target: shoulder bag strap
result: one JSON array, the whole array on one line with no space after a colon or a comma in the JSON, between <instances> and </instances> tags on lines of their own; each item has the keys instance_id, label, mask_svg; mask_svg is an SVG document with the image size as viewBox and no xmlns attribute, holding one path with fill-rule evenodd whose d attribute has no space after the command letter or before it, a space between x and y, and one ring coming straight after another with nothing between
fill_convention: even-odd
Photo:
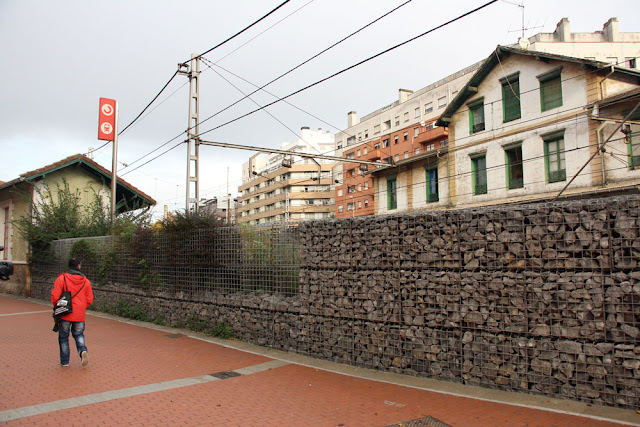
<instances>
[{"instance_id":1,"label":"shoulder bag strap","mask_svg":"<svg viewBox=\"0 0 640 427\"><path fill-rule=\"evenodd\" d=\"M72 297L73 298L83 289L86 284L87 280L85 277L85 280L82 286Z\"/></svg>"}]
</instances>

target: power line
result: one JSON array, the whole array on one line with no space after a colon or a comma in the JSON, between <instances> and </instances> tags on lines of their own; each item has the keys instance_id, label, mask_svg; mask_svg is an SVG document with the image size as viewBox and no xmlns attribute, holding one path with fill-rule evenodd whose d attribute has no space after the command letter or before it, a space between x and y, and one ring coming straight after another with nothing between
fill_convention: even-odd
<instances>
[{"instance_id":1,"label":"power line","mask_svg":"<svg viewBox=\"0 0 640 427\"><path fill-rule=\"evenodd\" d=\"M222 57L215 61L216 64L237 51L271 29L290 17L298 12L313 2L315 0L311 0L291 13L275 23L259 33L238 47L233 50Z\"/></svg>"},{"instance_id":2,"label":"power line","mask_svg":"<svg viewBox=\"0 0 640 427\"><path fill-rule=\"evenodd\" d=\"M186 66L187 63L194 59L202 57L207 54L221 46L225 44L239 35L243 33L257 24L275 12L289 2L291 0L285 0L285 1L260 18L249 25L232 36L228 38L222 42L207 50L196 57L188 60L181 63L181 65Z\"/></svg>"},{"instance_id":3,"label":"power line","mask_svg":"<svg viewBox=\"0 0 640 427\"><path fill-rule=\"evenodd\" d=\"M263 89L267 86L321 55L342 42L392 13L413 0L409 0L381 16L347 36L298 65L259 88L248 95L221 110L198 123L199 125L207 121L225 111L258 91ZM128 164L134 164L156 151L160 149L181 136L185 132L181 132L180 134L138 159ZM207 51L199 56L202 56L231 39L227 39L226 41ZM288 97L277 99L276 103L286 98ZM266 107L261 107L255 112ZM281 7L285 2L278 7ZM190 127L187 132L191 129Z\"/></svg>"},{"instance_id":4,"label":"power line","mask_svg":"<svg viewBox=\"0 0 640 427\"><path fill-rule=\"evenodd\" d=\"M318 57L320 56L339 44L348 39L389 15L413 0L408 0L357 30L326 48L282 74L263 85L244 97L238 100L212 115L201 121L199 125L207 121L234 106L248 97L252 95L275 82ZM285 99L283 97L279 100Z\"/></svg>"},{"instance_id":5,"label":"power line","mask_svg":"<svg viewBox=\"0 0 640 427\"><path fill-rule=\"evenodd\" d=\"M487 3L435 27L414 37L387 49L348 67L331 75L304 87L289 94L258 109L252 111L215 127L204 132L201 132L199 136L206 134L253 114L263 109L273 105L320 84L348 71L355 68L396 49L426 35L472 14L498 1L499 0L492 0Z\"/></svg>"},{"instance_id":6,"label":"power line","mask_svg":"<svg viewBox=\"0 0 640 427\"><path fill-rule=\"evenodd\" d=\"M172 76L162 88L158 93L131 122L123 129L117 135L121 135L141 117L142 115L152 104L162 93L171 82L176 76L178 74L178 70L176 70Z\"/></svg>"}]
</instances>

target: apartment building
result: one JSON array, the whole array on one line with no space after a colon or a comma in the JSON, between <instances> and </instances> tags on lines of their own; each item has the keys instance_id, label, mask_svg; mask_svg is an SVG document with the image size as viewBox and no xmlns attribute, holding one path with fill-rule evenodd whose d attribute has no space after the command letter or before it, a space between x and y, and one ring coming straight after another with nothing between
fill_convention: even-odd
<instances>
[{"instance_id":1,"label":"apartment building","mask_svg":"<svg viewBox=\"0 0 640 427\"><path fill-rule=\"evenodd\" d=\"M237 223L255 225L282 222L324 219L334 216L334 172L335 162L322 159L303 158L294 154L272 154L260 153L253 156L243 165L242 184L237 190L242 194L238 199L238 212ZM315 131L302 127L299 140L281 144L280 150L291 152L314 154L333 154L334 146L334 138L330 133L321 129Z\"/></svg>"},{"instance_id":2,"label":"apartment building","mask_svg":"<svg viewBox=\"0 0 640 427\"><path fill-rule=\"evenodd\" d=\"M507 47L498 47L490 56L445 110L438 121L439 126L449 126L449 144L447 151L431 165L440 197L426 203L407 190L417 181L425 183L427 195L433 179L417 161L406 165L405 169L384 168L374 173L376 188L381 200L398 199L398 204L381 203L376 214L420 208L430 209L477 206L552 199L562 193L563 197L582 197L599 193L638 192L640 177L637 121L640 117L640 108L630 117L631 121L617 131L616 126L640 101L640 71L597 61ZM601 151L605 140L611 140L612 144ZM574 177L571 186L565 190L565 186Z\"/></svg>"},{"instance_id":3,"label":"apartment building","mask_svg":"<svg viewBox=\"0 0 640 427\"><path fill-rule=\"evenodd\" d=\"M460 148L451 144L452 140L460 135L460 131L452 128L452 117L440 121L440 116L446 111L453 116L473 115L456 120L457 125L463 121L471 134L480 133L490 140L495 138L495 128L491 132L485 132L485 115L495 114L501 100L498 93L490 90L486 109L479 109L480 97L473 96L488 69L495 73L503 72L504 64L501 59L517 52L525 52L516 60L528 71L530 61L567 63L561 79L565 97L565 107L582 105L584 109L587 104L586 83L577 88L569 76L578 59L578 68L584 67L593 72L606 66L615 65L604 72L611 77L598 77L600 97L589 96L589 102L602 101L632 87L620 88L619 81L632 78L633 70L621 79L622 72L612 73L620 69L636 69L636 59L640 54L640 33L619 33L617 18L611 18L604 25L602 30L591 33L571 33L569 20L563 17L553 33L541 33L509 47L501 47L484 60L414 93L402 89L397 101L366 116L357 124L354 111L348 114L348 129L336 135L336 146L346 158L385 160L391 167L365 171L352 164L345 164L340 172L343 184L336 187L336 216L353 216L422 209L436 209L477 203L480 199L468 200L469 188L460 188L458 184L486 166L480 155L464 169L460 169ZM541 114L540 97L536 98L537 105L531 104L526 98L535 98L527 94L523 96L523 114L533 121L532 111ZM508 199L507 194L494 192L484 203ZM528 74L528 90L536 90L532 81ZM478 192L486 184L477 176ZM557 84L551 89L545 84L545 91L556 91ZM453 102L457 102L455 113L450 111ZM471 103L461 107L461 99ZM475 84L468 84L474 78Z\"/></svg>"},{"instance_id":4,"label":"apartment building","mask_svg":"<svg viewBox=\"0 0 640 427\"><path fill-rule=\"evenodd\" d=\"M421 158L425 156L437 155L438 151L447 146L447 128L437 126L436 121L444 109L479 67L479 62L415 92L400 88L398 100L365 116L358 122L357 113L353 111L348 113L348 128L335 136L336 155L349 159L372 161L380 161L395 165L405 162L409 159ZM336 217L345 217L371 215L375 213L376 195L374 188L371 166L367 168L357 163L346 163L336 166L337 183L335 189Z\"/></svg>"}]
</instances>

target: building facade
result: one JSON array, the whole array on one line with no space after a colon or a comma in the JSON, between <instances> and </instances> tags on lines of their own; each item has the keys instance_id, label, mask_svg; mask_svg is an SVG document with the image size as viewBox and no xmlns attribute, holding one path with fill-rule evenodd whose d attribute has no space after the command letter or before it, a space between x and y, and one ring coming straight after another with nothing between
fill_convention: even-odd
<instances>
[{"instance_id":1,"label":"building facade","mask_svg":"<svg viewBox=\"0 0 640 427\"><path fill-rule=\"evenodd\" d=\"M303 158L294 154L267 154L261 153L253 156L243 165L242 184L238 189L240 193L237 222L241 224L257 225L261 224L329 218L334 216L334 172L335 162L322 159ZM332 135L319 129L315 131L302 127L300 137L297 141L281 144L280 149L285 151L312 154L332 154L334 147L334 140Z\"/></svg>"},{"instance_id":2,"label":"building facade","mask_svg":"<svg viewBox=\"0 0 640 427\"><path fill-rule=\"evenodd\" d=\"M446 143L459 136L448 121L439 121L440 116L460 94L463 88L467 91L477 88L468 84L488 62L491 68L504 66L493 52L490 57L414 93L400 89L399 100L366 116L358 124L355 112L348 113L348 129L336 135L336 146L343 157L367 160L383 160L394 167L363 170L356 164L345 163L339 170L340 182L336 187L336 216L344 217L423 209L438 209L481 202L479 198L472 199L475 183L467 182L466 177L472 175L472 170L458 170L459 150ZM640 33L619 33L617 18L611 18L604 25L602 30L591 33L571 33L568 19L563 17L553 33L540 33L508 48L500 48L503 55L509 49L527 52L543 64L552 61L551 57L576 58L585 62L566 66L561 89L566 97L565 106L585 105L598 99L602 100L619 93L617 83L604 77L599 97L587 96L585 83L575 81L579 73L575 68L588 67L592 71L613 64L614 69L636 69L636 59L640 54ZM504 88L500 81L490 91L493 100L481 111L470 98L471 106L466 106L464 114L469 114L469 108L474 109L476 123L465 121L467 132L483 133L488 142L495 136L481 129L490 117L498 117L496 96ZM548 117L553 107L535 105L529 105L529 91L536 87L530 80L530 87L523 89L523 113L531 120L530 113L544 109ZM474 155L473 167L481 168L495 160ZM503 185L505 192L486 197L486 203L504 200L508 183ZM545 90L553 92L556 88L545 82ZM578 164L581 159L576 155L569 160ZM529 64L527 72L535 70L535 65ZM511 123L512 128L523 120L516 120ZM555 71L549 69L550 75L542 78L552 77ZM478 182L479 190L487 183ZM539 184L534 192L543 190ZM535 173L540 176L541 170L536 169ZM555 113L566 110L556 108ZM585 132L583 129L568 132ZM488 152L489 156L501 154ZM519 156L517 149L512 155ZM476 139L477 135L466 138Z\"/></svg>"},{"instance_id":3,"label":"building facade","mask_svg":"<svg viewBox=\"0 0 640 427\"><path fill-rule=\"evenodd\" d=\"M640 88L640 74L638 70L614 66L603 62L514 48L498 47L489 57L445 110L438 121L440 126L448 126L449 142L447 153L435 161L440 196L430 208L467 207L506 203L553 199L562 193L562 197L583 197L590 194L636 191L640 180L640 171L636 171L637 141L634 122L640 115L635 113L625 126L616 131L614 124L631 111ZM413 194L399 189L393 194L389 182L405 182L418 177L429 186L430 177L421 164L411 163L404 169L386 168L377 172L376 189L382 201L386 199L410 200ZM398 201L397 206L381 203L377 213L408 209ZM620 99L617 111L613 109L614 99ZM608 138L611 145L600 150ZM420 202L413 196L413 206Z\"/></svg>"},{"instance_id":4,"label":"building facade","mask_svg":"<svg viewBox=\"0 0 640 427\"><path fill-rule=\"evenodd\" d=\"M479 62L415 92L400 88L398 100L365 116L358 123L356 111L348 113L348 128L335 136L336 155L344 157L348 161L336 167L337 180L335 193L336 205L335 217L345 217L369 215L376 213L376 193L374 189L372 171L355 163L348 163L349 159L372 161L381 161L391 164L401 164L410 159L433 155L447 145L447 132L445 128L436 126L436 120L451 100L465 84L482 63Z\"/></svg>"}]
</instances>

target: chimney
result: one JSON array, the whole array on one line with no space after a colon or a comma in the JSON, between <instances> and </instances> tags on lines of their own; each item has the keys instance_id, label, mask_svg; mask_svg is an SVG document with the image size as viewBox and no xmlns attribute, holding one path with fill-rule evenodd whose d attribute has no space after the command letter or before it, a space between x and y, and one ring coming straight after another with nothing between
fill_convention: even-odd
<instances>
[{"instance_id":1,"label":"chimney","mask_svg":"<svg viewBox=\"0 0 640 427\"><path fill-rule=\"evenodd\" d=\"M408 98L413 92L413 91L406 89L399 89L399 103L401 103L405 102Z\"/></svg>"},{"instance_id":2,"label":"chimney","mask_svg":"<svg viewBox=\"0 0 640 427\"><path fill-rule=\"evenodd\" d=\"M348 118L348 123L347 127L351 127L356 125L357 123L357 113L354 111L352 111L347 114Z\"/></svg>"},{"instance_id":3,"label":"chimney","mask_svg":"<svg viewBox=\"0 0 640 427\"><path fill-rule=\"evenodd\" d=\"M612 17L604 24L603 29L604 36L606 41L611 42L619 42L620 40L618 28L618 21L616 17Z\"/></svg>"},{"instance_id":4,"label":"chimney","mask_svg":"<svg viewBox=\"0 0 640 427\"><path fill-rule=\"evenodd\" d=\"M554 38L555 38L562 42L567 42L571 40L571 36L569 19L565 17L566 18L562 18L560 22L558 22L556 29L554 33Z\"/></svg>"}]
</instances>

